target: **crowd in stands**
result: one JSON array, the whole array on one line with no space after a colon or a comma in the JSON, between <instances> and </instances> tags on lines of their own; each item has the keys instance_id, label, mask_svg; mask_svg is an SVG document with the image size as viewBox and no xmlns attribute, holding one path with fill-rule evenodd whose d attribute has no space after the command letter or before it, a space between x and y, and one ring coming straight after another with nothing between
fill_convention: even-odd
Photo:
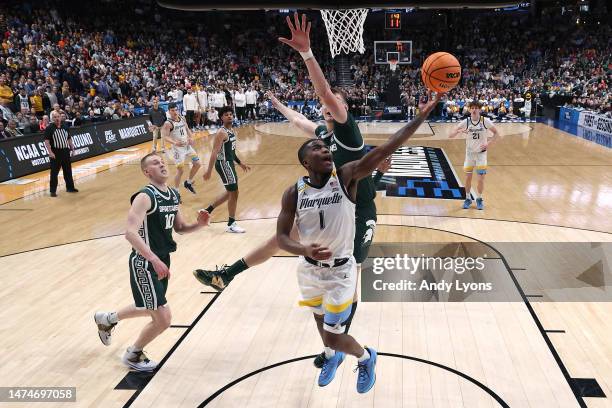
<instances>
[{"instance_id":1,"label":"crowd in stands","mask_svg":"<svg viewBox=\"0 0 612 408\"><path fill-rule=\"evenodd\" d=\"M264 103L264 91L271 88L282 101L306 101L316 99L301 58L289 48L277 42L276 37L287 34L283 14L276 12L244 12L239 20L232 18L232 13L188 13L160 8L151 0L110 0L87 2L49 0L44 2L12 1L0 11L0 137L7 134L12 136L41 131L48 125L50 112L55 110L75 127L88 122L126 118L146 113L156 95L164 102L184 102L201 114L190 120L195 127L216 123L213 107L235 105L237 119L248 120L270 115L270 106ZM413 40L413 64L398 67L403 104L409 113L414 113L417 99L424 92L418 67L426 56L441 49L450 50L462 63L462 82L446 96L442 115L461 116L464 103L474 98L481 99L493 114L521 114L512 111L529 93L535 106L542 95L567 94L571 104L602 112L611 112L610 84L612 80L612 35L609 24L576 24L574 14L544 13L537 22L528 15L490 14L466 18L455 16L453 23L411 25L402 35ZM372 51L369 47L365 54L351 55L351 74L354 85L346 88L351 109L358 115L368 115L383 102L390 73L388 66L372 64ZM331 83L335 84L338 73L329 53L325 28L320 18L314 18L311 36L313 51ZM377 38L380 28L367 23L363 41L370 47ZM320 114L320 107L307 105L305 112L312 116Z\"/></svg>"}]
</instances>

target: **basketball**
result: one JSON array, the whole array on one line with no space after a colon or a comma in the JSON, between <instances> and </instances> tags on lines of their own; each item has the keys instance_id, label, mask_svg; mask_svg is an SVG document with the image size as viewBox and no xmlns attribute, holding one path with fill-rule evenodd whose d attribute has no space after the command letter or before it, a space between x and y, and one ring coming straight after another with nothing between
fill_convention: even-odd
<instances>
[{"instance_id":1,"label":"basketball","mask_svg":"<svg viewBox=\"0 0 612 408\"><path fill-rule=\"evenodd\" d=\"M445 52L438 52L429 56L424 62L421 69L421 77L426 87L430 90L437 92L448 92L457 85L461 77L461 67L456 57L449 53Z\"/></svg>"}]
</instances>

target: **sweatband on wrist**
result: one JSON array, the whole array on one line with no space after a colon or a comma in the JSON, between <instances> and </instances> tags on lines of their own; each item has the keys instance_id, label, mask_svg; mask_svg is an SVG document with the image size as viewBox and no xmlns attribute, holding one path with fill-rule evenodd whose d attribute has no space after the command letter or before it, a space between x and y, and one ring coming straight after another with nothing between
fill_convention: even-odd
<instances>
[{"instance_id":1,"label":"sweatband on wrist","mask_svg":"<svg viewBox=\"0 0 612 408\"><path fill-rule=\"evenodd\" d=\"M307 59L314 58L314 56L311 49L310 48L305 52L299 52L305 62Z\"/></svg>"}]
</instances>

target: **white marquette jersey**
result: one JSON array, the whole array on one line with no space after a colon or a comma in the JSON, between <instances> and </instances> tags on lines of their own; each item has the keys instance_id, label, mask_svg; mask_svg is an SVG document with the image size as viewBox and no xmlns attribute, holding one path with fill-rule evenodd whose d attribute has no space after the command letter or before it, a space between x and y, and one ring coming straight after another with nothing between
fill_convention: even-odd
<instances>
[{"instance_id":1,"label":"white marquette jersey","mask_svg":"<svg viewBox=\"0 0 612 408\"><path fill-rule=\"evenodd\" d=\"M463 124L468 131L466 138L466 152L481 152L481 146L487 142L487 137L488 130L493 124L491 120L481 115L480 119L477 123L472 122L471 116L465 119L464 124Z\"/></svg>"},{"instance_id":2,"label":"white marquette jersey","mask_svg":"<svg viewBox=\"0 0 612 408\"><path fill-rule=\"evenodd\" d=\"M351 257L353 253L355 230L355 204L351 201L334 168L328 182L321 188L313 187L308 181L308 177L304 177L297 182L296 186L297 190L296 223L301 243L306 246L315 243L328 248L333 253L330 259Z\"/></svg>"},{"instance_id":3,"label":"white marquette jersey","mask_svg":"<svg viewBox=\"0 0 612 408\"><path fill-rule=\"evenodd\" d=\"M184 142L188 142L187 124L185 118L179 115L179 120L175 121L169 118L168 121L172 124L172 128L170 132L170 136L174 139Z\"/></svg>"}]
</instances>

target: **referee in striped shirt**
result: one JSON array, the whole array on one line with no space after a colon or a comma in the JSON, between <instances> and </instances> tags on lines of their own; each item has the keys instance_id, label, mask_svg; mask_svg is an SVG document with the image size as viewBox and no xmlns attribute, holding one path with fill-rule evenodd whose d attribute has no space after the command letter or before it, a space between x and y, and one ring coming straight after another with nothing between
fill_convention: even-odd
<instances>
[{"instance_id":1,"label":"referee in striped shirt","mask_svg":"<svg viewBox=\"0 0 612 408\"><path fill-rule=\"evenodd\" d=\"M61 167L66 185L67 192L74 193L79 192L74 186L71 165L71 155L74 150L74 146L68 131L68 126L61 121L61 116L56 112L51 112L52 123L45 129L45 145L50 157L50 193L51 197L57 197L58 174Z\"/></svg>"}]
</instances>

